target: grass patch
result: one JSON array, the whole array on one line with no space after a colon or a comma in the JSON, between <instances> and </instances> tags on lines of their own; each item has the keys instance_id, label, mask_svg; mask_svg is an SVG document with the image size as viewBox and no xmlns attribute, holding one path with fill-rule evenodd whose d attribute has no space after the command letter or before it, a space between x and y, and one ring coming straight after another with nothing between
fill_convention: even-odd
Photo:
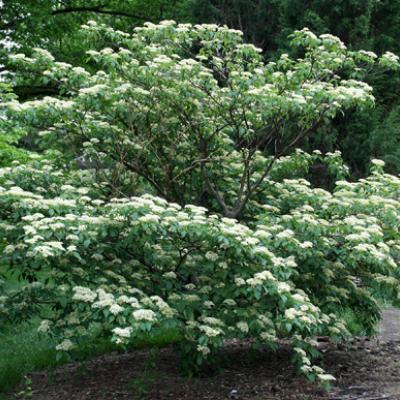
<instances>
[{"instance_id":1,"label":"grass patch","mask_svg":"<svg viewBox=\"0 0 400 400\"><path fill-rule=\"evenodd\" d=\"M362 324L357 317L357 316L352 310L348 309L340 316L346 321L346 325L350 333L355 336L366 336L366 331Z\"/></svg>"},{"instance_id":2,"label":"grass patch","mask_svg":"<svg viewBox=\"0 0 400 400\"><path fill-rule=\"evenodd\" d=\"M373 332L369 332L363 324L362 321L358 315L351 309L349 308L340 313L340 317L344 319L345 322L348 329L352 336L372 336L375 332L378 327L376 324L374 328L373 327Z\"/></svg>"},{"instance_id":3,"label":"grass patch","mask_svg":"<svg viewBox=\"0 0 400 400\"><path fill-rule=\"evenodd\" d=\"M37 369L45 368L55 363L55 354L53 344L49 338L39 337L34 327L27 324L14 328L9 328L5 331L0 333L0 392L17 384L26 373Z\"/></svg>"},{"instance_id":4,"label":"grass patch","mask_svg":"<svg viewBox=\"0 0 400 400\"><path fill-rule=\"evenodd\" d=\"M9 327L0 334L0 393L5 391L18 384L26 374L33 371L46 369L50 370L59 365L71 361L66 358L56 361L55 343L51 338L37 334L38 321L33 321L16 327ZM180 341L180 335L176 330L158 328L152 336L144 335L136 337L127 345L128 349L132 349L156 347L162 347ZM82 343L73 355L73 360L78 361L86 360L101 354L122 349L104 338L94 338L96 339Z\"/></svg>"}]
</instances>

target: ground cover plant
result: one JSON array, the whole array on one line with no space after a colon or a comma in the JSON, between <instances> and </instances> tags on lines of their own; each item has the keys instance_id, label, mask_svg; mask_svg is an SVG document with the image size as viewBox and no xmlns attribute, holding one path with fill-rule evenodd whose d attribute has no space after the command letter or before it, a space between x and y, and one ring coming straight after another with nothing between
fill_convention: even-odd
<instances>
[{"instance_id":1,"label":"ground cover plant","mask_svg":"<svg viewBox=\"0 0 400 400\"><path fill-rule=\"evenodd\" d=\"M389 52L380 57L366 51L350 51L338 38L327 34L316 36L307 29L294 32L291 43L302 56L294 60L285 53L277 62L264 62L259 49L242 41L242 32L215 25L191 25L165 21L157 25L148 23L129 34L89 20L82 28L94 49L88 51L87 69L56 61L48 51L36 48L31 57L15 53L9 62L18 67L9 80L20 84L52 85L57 95L24 102L11 97L1 105L1 131L24 136L36 153L29 163L19 163L0 169L1 266L29 283L15 288L4 287L0 301L1 319L6 322L18 321L37 314L45 304L50 310L39 326L39 331L54 337L59 354L71 352L95 333L122 346L138 335L163 327L178 332L184 338L177 346L184 369L194 374L211 363L226 339L252 338L258 345L274 346L282 339L288 340L294 348L293 362L309 379L328 384L333 378L313 362L316 355L313 338L323 335L339 341L351 335L343 313L354 312L365 330L371 331L380 314L376 298L399 302L399 178L385 173L383 161L372 159L370 176L355 182L346 181L347 170L338 152L326 154L295 151L296 144L339 114L355 108L366 109L373 106L372 88L363 81L370 67L386 69L398 68L399 57ZM325 165L335 182L332 192L313 186L305 179L314 164Z\"/></svg>"}]
</instances>

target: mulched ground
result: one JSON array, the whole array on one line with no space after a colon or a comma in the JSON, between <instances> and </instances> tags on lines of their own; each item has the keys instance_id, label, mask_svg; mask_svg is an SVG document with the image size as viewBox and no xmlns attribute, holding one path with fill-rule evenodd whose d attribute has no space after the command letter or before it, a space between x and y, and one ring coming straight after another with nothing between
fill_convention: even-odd
<instances>
[{"instance_id":1,"label":"mulched ground","mask_svg":"<svg viewBox=\"0 0 400 400\"><path fill-rule=\"evenodd\" d=\"M160 350L144 350L121 354L116 353L103 356L84 363L69 364L61 367L52 372L38 372L28 375L32 383L27 386L22 385L9 394L8 399L57 400L220 400L228 399L237 400L400 400L400 310L384 310L377 339L358 338L350 345L346 347L321 342L321 350L323 357L319 364L329 373L333 374L337 380L331 391L327 392L296 375L290 363L291 354L289 349L282 346L276 353L266 350L254 352L250 350L249 344L244 342L230 342L221 354L221 371L204 377L191 379L183 377L178 367L178 359L170 347Z\"/></svg>"},{"instance_id":2,"label":"mulched ground","mask_svg":"<svg viewBox=\"0 0 400 400\"><path fill-rule=\"evenodd\" d=\"M224 350L222 356L222 371L203 378L185 378L180 374L177 357L171 349L135 351L127 354L110 354L95 359L84 364L70 364L59 368L53 373L38 372L30 375L32 382L32 394L30 398L34 400L129 400L142 399L167 400L220 400L224 399L245 400L312 400L318 399L333 400L400 400L400 340L394 340L387 343L358 339L348 348L339 348L330 344L323 344L324 357L320 365L338 378L336 384L330 392L326 392L296 375L290 364L290 351L284 347L276 352L266 351L251 352L247 343L231 343ZM17 394L21 387L9 394L9 399L19 399L24 397Z\"/></svg>"}]
</instances>

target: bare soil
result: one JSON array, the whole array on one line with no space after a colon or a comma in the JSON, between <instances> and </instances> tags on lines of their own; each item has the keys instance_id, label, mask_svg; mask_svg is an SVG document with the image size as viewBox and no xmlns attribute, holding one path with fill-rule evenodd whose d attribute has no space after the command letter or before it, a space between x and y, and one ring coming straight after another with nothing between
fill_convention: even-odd
<instances>
[{"instance_id":1,"label":"bare soil","mask_svg":"<svg viewBox=\"0 0 400 400\"><path fill-rule=\"evenodd\" d=\"M29 376L32 381L30 389L22 385L9 395L9 399L23 399L25 396L17 393L24 389L31 394L32 400L134 400L138 399L155 400L220 400L224 399L247 400L400 400L400 311L389 310L384 312L380 333L376 339L359 338L347 347L324 343L320 344L323 357L319 363L329 373L333 374L337 379L332 389L327 392L296 375L290 363L291 354L289 349L283 346L277 351L262 350L255 352L249 351L249 344L244 342L236 342L228 344L221 354L221 371L199 378L184 378L178 366L178 360L171 348L157 350L143 350L122 354L109 354L84 363L75 363L66 365L51 373L43 372L35 372Z\"/></svg>"}]
</instances>

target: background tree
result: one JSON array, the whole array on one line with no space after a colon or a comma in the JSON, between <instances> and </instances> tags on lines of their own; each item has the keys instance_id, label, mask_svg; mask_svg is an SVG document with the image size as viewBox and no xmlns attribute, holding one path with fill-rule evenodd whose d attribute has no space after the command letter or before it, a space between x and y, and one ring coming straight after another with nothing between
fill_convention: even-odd
<instances>
[{"instance_id":1,"label":"background tree","mask_svg":"<svg viewBox=\"0 0 400 400\"><path fill-rule=\"evenodd\" d=\"M82 38L79 32L80 26L89 20L96 20L104 22L113 27L127 31L146 21L158 21L171 18L178 19L184 18L184 11L187 1L181 0L166 1L162 0L147 1L143 0L115 0L103 1L91 0L87 1L77 0L30 0L24 1L4 0L1 8L0 39L6 39L12 42L24 53L34 47L40 47L48 49L59 59L68 62L81 62L86 48L82 48Z\"/></svg>"}]
</instances>

